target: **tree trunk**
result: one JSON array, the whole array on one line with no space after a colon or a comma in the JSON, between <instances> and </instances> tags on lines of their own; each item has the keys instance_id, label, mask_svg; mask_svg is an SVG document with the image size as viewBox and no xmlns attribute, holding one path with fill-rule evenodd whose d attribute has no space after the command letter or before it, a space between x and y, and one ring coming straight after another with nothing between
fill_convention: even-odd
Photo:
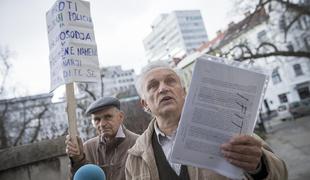
<instances>
[{"instance_id":1,"label":"tree trunk","mask_svg":"<svg viewBox=\"0 0 310 180\"><path fill-rule=\"evenodd\" d=\"M8 104L6 103L4 103L4 110L1 112L0 117L0 149L5 148L8 146L8 140L6 134L5 125L4 127L5 119L5 115L6 113L8 108Z\"/></svg>"}]
</instances>

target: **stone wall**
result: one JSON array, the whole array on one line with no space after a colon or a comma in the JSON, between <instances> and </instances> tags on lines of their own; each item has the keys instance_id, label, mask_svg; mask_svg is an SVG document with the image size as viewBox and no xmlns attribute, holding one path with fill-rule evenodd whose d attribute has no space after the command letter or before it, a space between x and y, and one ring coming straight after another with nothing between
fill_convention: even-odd
<instances>
[{"instance_id":1,"label":"stone wall","mask_svg":"<svg viewBox=\"0 0 310 180\"><path fill-rule=\"evenodd\" d=\"M4 149L0 149L0 179L3 180L63 180L67 179L68 175L68 166L69 160L65 153L65 137L60 137L60 138L52 140L43 141L36 143Z\"/></svg>"}]
</instances>

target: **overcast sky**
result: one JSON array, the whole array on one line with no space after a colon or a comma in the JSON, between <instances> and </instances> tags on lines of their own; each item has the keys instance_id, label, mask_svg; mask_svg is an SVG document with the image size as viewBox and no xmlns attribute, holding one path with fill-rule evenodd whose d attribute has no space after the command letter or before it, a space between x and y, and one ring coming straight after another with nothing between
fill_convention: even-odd
<instances>
[{"instance_id":1,"label":"overcast sky","mask_svg":"<svg viewBox=\"0 0 310 180\"><path fill-rule=\"evenodd\" d=\"M90 0L91 12L94 24L94 29L97 45L100 66L121 65L123 69L134 69L138 74L141 68L146 62L142 40L151 32L151 24L156 17L161 13L169 13L175 10L201 10L201 11L209 39L214 38L217 30L225 28L230 20L227 15L231 5L230 0L112 0ZM18 85L17 89L21 92L27 94L48 93L50 88L49 61L48 57L49 55L45 13L54 4L55 0L0 0L0 20L1 24L0 33L0 46L8 46L14 53L14 60L13 69L10 75L10 83Z\"/></svg>"}]
</instances>

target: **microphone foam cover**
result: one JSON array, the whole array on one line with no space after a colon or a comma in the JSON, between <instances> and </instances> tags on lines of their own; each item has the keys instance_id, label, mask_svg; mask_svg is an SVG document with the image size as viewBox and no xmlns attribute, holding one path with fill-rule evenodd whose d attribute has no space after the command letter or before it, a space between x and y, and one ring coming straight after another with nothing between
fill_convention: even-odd
<instances>
[{"instance_id":1,"label":"microphone foam cover","mask_svg":"<svg viewBox=\"0 0 310 180\"><path fill-rule=\"evenodd\" d=\"M81 166L76 172L74 176L73 180L105 180L105 174L103 170L98 166L93 164L88 164Z\"/></svg>"}]
</instances>

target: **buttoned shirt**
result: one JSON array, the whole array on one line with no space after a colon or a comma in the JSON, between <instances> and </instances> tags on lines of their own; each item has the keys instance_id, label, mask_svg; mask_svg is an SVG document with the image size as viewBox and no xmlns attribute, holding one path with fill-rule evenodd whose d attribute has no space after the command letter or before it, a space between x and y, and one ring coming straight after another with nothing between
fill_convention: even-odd
<instances>
[{"instance_id":1,"label":"buttoned shirt","mask_svg":"<svg viewBox=\"0 0 310 180\"><path fill-rule=\"evenodd\" d=\"M176 173L178 175L180 175L181 164L171 162L171 158L172 148L174 144L176 136L176 130L169 136L164 134L158 127L156 122L155 124L154 122L154 127L157 138L158 141L161 146L167 160L172 168Z\"/></svg>"}]
</instances>

